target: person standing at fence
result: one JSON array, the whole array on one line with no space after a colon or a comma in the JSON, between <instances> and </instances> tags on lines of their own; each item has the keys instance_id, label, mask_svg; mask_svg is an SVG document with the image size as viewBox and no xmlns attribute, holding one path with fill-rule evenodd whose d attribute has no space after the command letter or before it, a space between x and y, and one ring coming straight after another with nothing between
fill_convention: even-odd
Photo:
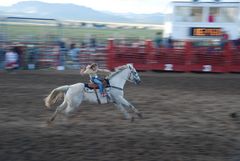
<instances>
[{"instance_id":1,"label":"person standing at fence","mask_svg":"<svg viewBox=\"0 0 240 161\"><path fill-rule=\"evenodd\" d=\"M90 77L90 81L96 84L97 86L98 84L99 90L99 91L102 97L105 97L106 95L106 93L104 91L104 87L102 82L98 75L99 71L100 72L107 74L110 74L110 71L106 69L101 69L97 67L99 66L95 63L90 64L92 65L88 65L84 68L80 70L80 74L89 74Z\"/></svg>"},{"instance_id":2,"label":"person standing at fence","mask_svg":"<svg viewBox=\"0 0 240 161\"><path fill-rule=\"evenodd\" d=\"M0 47L0 70L4 68L5 52L5 51L3 47Z\"/></svg>"},{"instance_id":3,"label":"person standing at fence","mask_svg":"<svg viewBox=\"0 0 240 161\"><path fill-rule=\"evenodd\" d=\"M70 45L70 49L68 54L71 60L71 61L75 61L78 57L78 55L80 51L80 49L76 47L76 45L77 44L73 43Z\"/></svg>"},{"instance_id":4,"label":"person standing at fence","mask_svg":"<svg viewBox=\"0 0 240 161\"><path fill-rule=\"evenodd\" d=\"M95 49L97 46L96 38L94 34L90 39L90 48L91 48Z\"/></svg>"},{"instance_id":5,"label":"person standing at fence","mask_svg":"<svg viewBox=\"0 0 240 161\"><path fill-rule=\"evenodd\" d=\"M220 42L221 40L220 44L221 42L221 45L222 51L229 40L229 36L226 31L222 31L222 34Z\"/></svg>"},{"instance_id":6,"label":"person standing at fence","mask_svg":"<svg viewBox=\"0 0 240 161\"><path fill-rule=\"evenodd\" d=\"M70 51L69 49L68 55L70 59L69 61L72 62L68 65L70 65L70 68L77 69L79 69L80 65L80 64L79 60L80 48L76 47L76 44L74 43L73 42L70 46Z\"/></svg>"},{"instance_id":7,"label":"person standing at fence","mask_svg":"<svg viewBox=\"0 0 240 161\"><path fill-rule=\"evenodd\" d=\"M5 69L10 71L18 68L19 66L19 56L17 52L12 48L9 48L5 55Z\"/></svg>"},{"instance_id":8,"label":"person standing at fence","mask_svg":"<svg viewBox=\"0 0 240 161\"><path fill-rule=\"evenodd\" d=\"M162 42L162 33L161 32L157 32L154 40L155 44L155 46L159 48L160 46L161 48Z\"/></svg>"},{"instance_id":9,"label":"person standing at fence","mask_svg":"<svg viewBox=\"0 0 240 161\"><path fill-rule=\"evenodd\" d=\"M27 55L28 69L34 69L36 68L35 64L36 66L38 55L38 49L33 45L27 45L27 49L26 51Z\"/></svg>"},{"instance_id":10,"label":"person standing at fence","mask_svg":"<svg viewBox=\"0 0 240 161\"><path fill-rule=\"evenodd\" d=\"M173 48L173 40L170 34L169 37L167 39L167 47L169 48Z\"/></svg>"},{"instance_id":11,"label":"person standing at fence","mask_svg":"<svg viewBox=\"0 0 240 161\"><path fill-rule=\"evenodd\" d=\"M58 44L60 50L59 61L59 66L61 66L64 70L65 63L64 65L65 61L65 56L67 52L67 51L64 40L60 40L59 39Z\"/></svg>"}]
</instances>

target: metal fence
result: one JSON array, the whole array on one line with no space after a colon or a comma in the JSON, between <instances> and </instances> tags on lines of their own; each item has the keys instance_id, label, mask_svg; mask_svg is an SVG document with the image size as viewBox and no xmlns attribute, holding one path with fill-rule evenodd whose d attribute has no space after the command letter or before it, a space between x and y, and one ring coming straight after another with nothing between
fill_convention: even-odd
<instances>
[{"instance_id":1,"label":"metal fence","mask_svg":"<svg viewBox=\"0 0 240 161\"><path fill-rule=\"evenodd\" d=\"M240 47L235 45L230 41L223 46L194 46L192 42L188 42L180 43L184 46L162 47L157 48L153 45L152 41L146 41L144 47L141 46L139 47L119 46L115 44L113 40L109 41L108 62L108 68L112 69L116 66L122 65L126 63L133 63L135 67L139 70L145 71L150 70L181 72L240 72Z\"/></svg>"}]
</instances>

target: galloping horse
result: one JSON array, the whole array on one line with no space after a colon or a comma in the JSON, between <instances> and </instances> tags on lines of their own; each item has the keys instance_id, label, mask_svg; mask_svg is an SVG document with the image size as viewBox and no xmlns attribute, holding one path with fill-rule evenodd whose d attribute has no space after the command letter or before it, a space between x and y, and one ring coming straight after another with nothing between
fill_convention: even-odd
<instances>
[{"instance_id":1,"label":"galloping horse","mask_svg":"<svg viewBox=\"0 0 240 161\"><path fill-rule=\"evenodd\" d=\"M115 72L111 73L108 78L109 82L109 88L107 88L108 92L108 97L101 97L98 91L97 93L98 97L97 97L95 92L86 87L84 83L78 83L70 85L61 86L51 91L51 92L45 99L45 105L49 108L56 103L58 99L64 97L62 104L57 107L54 113L49 120L49 123L53 121L59 112L63 111L68 114L74 111L79 108L80 104L84 101L95 103L99 103L99 99L102 105L106 103L111 102L119 108L124 115L126 119L134 120L134 117L128 113L127 109L131 109L138 117L142 118L142 114L130 103L124 98L124 93L123 89L125 84L127 80L136 84L139 84L141 81L139 76L136 70L131 63L115 68Z\"/></svg>"}]
</instances>

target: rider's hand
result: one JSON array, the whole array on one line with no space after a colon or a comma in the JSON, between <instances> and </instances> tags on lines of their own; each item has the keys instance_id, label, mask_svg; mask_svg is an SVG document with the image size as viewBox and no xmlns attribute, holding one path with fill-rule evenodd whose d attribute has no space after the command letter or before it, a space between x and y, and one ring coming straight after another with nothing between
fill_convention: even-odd
<instances>
[{"instance_id":1,"label":"rider's hand","mask_svg":"<svg viewBox=\"0 0 240 161\"><path fill-rule=\"evenodd\" d=\"M86 68L85 66L81 66L80 69L80 74L83 75L84 75L84 70L85 72Z\"/></svg>"}]
</instances>

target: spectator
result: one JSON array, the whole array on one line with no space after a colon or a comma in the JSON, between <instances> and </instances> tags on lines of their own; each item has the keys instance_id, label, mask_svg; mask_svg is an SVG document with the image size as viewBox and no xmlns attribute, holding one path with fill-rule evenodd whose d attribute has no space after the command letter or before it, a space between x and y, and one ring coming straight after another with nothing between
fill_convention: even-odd
<instances>
[{"instance_id":1,"label":"spectator","mask_svg":"<svg viewBox=\"0 0 240 161\"><path fill-rule=\"evenodd\" d=\"M33 45L28 45L27 48L28 46L27 50L28 62L28 69L35 69L35 64L36 66L38 56L38 52L37 48Z\"/></svg>"},{"instance_id":2,"label":"spectator","mask_svg":"<svg viewBox=\"0 0 240 161\"><path fill-rule=\"evenodd\" d=\"M208 22L212 22L211 23L215 21L214 19L214 15L212 14L211 13L208 17Z\"/></svg>"},{"instance_id":3,"label":"spectator","mask_svg":"<svg viewBox=\"0 0 240 161\"><path fill-rule=\"evenodd\" d=\"M81 43L81 49L85 49L86 48L86 44L83 40Z\"/></svg>"},{"instance_id":4,"label":"spectator","mask_svg":"<svg viewBox=\"0 0 240 161\"><path fill-rule=\"evenodd\" d=\"M70 45L70 49L68 54L70 58L72 61L76 60L76 57L77 59L80 51L80 50L81 49L77 48L75 43L73 43Z\"/></svg>"},{"instance_id":5,"label":"spectator","mask_svg":"<svg viewBox=\"0 0 240 161\"><path fill-rule=\"evenodd\" d=\"M215 10L211 10L208 16L208 22L212 23L216 21L216 19L217 11Z\"/></svg>"},{"instance_id":6,"label":"spectator","mask_svg":"<svg viewBox=\"0 0 240 161\"><path fill-rule=\"evenodd\" d=\"M235 44L236 48L240 49L240 38L239 38L235 40Z\"/></svg>"},{"instance_id":7,"label":"spectator","mask_svg":"<svg viewBox=\"0 0 240 161\"><path fill-rule=\"evenodd\" d=\"M157 32L156 35L155 39L154 40L156 47L159 47L157 48L161 47L162 43L162 33L161 32Z\"/></svg>"},{"instance_id":8,"label":"spectator","mask_svg":"<svg viewBox=\"0 0 240 161\"><path fill-rule=\"evenodd\" d=\"M97 47L96 43L96 39L94 35L93 37L90 38L90 47L92 48L96 48Z\"/></svg>"},{"instance_id":9,"label":"spectator","mask_svg":"<svg viewBox=\"0 0 240 161\"><path fill-rule=\"evenodd\" d=\"M171 35L167 38L167 47L169 48L173 48L173 41Z\"/></svg>"},{"instance_id":10,"label":"spectator","mask_svg":"<svg viewBox=\"0 0 240 161\"><path fill-rule=\"evenodd\" d=\"M17 61L18 67L19 68L23 68L25 64L25 56L26 56L23 49L23 44L20 43L20 42L16 42L12 45L14 45L13 50L16 54L17 52L18 58L18 63Z\"/></svg>"},{"instance_id":11,"label":"spectator","mask_svg":"<svg viewBox=\"0 0 240 161\"><path fill-rule=\"evenodd\" d=\"M90 51L94 53L96 52L97 44L96 37L95 36L91 36L90 41L89 48L90 46Z\"/></svg>"},{"instance_id":12,"label":"spectator","mask_svg":"<svg viewBox=\"0 0 240 161\"><path fill-rule=\"evenodd\" d=\"M5 69L10 71L11 70L17 69L19 66L19 57L18 53L17 53L11 48L6 52L5 57Z\"/></svg>"},{"instance_id":13,"label":"spectator","mask_svg":"<svg viewBox=\"0 0 240 161\"><path fill-rule=\"evenodd\" d=\"M65 47L65 42L62 40L61 39L58 43L59 49L60 49L59 62L59 67L60 65L63 69L64 68L65 56L67 52L66 45Z\"/></svg>"},{"instance_id":14,"label":"spectator","mask_svg":"<svg viewBox=\"0 0 240 161\"><path fill-rule=\"evenodd\" d=\"M5 51L3 47L0 47L0 70L4 68L4 61L5 57L4 54L5 56Z\"/></svg>"},{"instance_id":15,"label":"spectator","mask_svg":"<svg viewBox=\"0 0 240 161\"><path fill-rule=\"evenodd\" d=\"M75 69L80 67L79 57L80 51L80 49L76 47L76 44L74 43L70 45L70 49L68 53L70 59L69 61L71 65L70 66L70 67Z\"/></svg>"},{"instance_id":16,"label":"spectator","mask_svg":"<svg viewBox=\"0 0 240 161\"><path fill-rule=\"evenodd\" d=\"M224 49L225 46L229 40L229 36L226 31L223 30L222 32L221 41L220 39L221 43L220 41L221 45L221 49Z\"/></svg>"}]
</instances>

